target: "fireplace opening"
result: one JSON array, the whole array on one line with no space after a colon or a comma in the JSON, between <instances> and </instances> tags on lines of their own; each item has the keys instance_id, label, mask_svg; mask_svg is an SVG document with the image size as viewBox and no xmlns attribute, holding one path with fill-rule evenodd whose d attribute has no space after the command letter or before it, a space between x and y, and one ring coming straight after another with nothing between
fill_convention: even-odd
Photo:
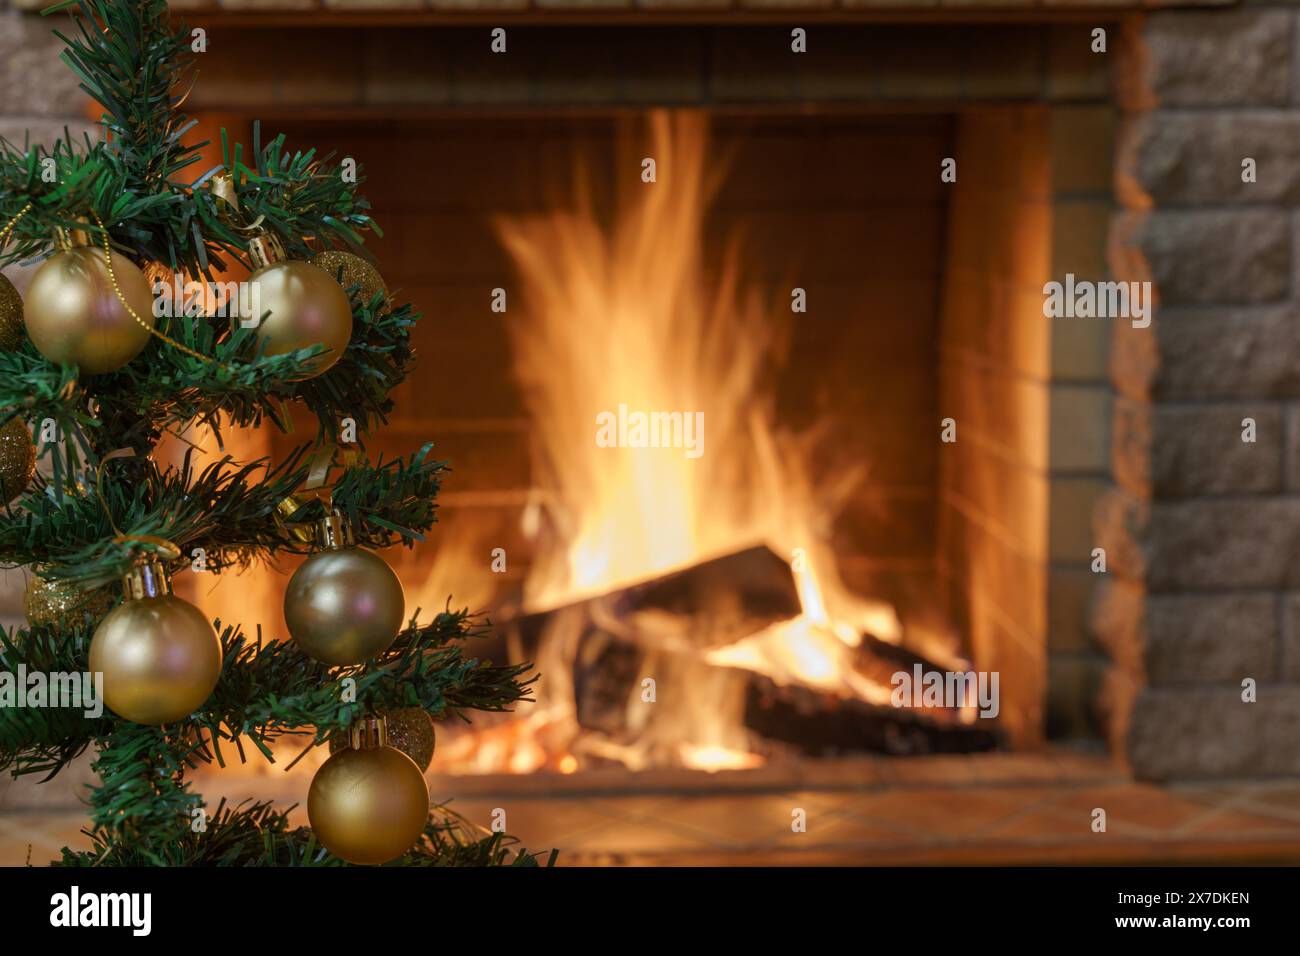
<instances>
[{"instance_id":1,"label":"fireplace opening","mask_svg":"<svg viewBox=\"0 0 1300 956\"><path fill-rule=\"evenodd\" d=\"M364 158L383 238L375 246L390 283L430 314L417 349L461 356L449 380L414 378L384 439L399 444L439 435L436 453L453 461L439 539L398 569L415 603L488 609L501 636L486 652L500 660L535 660L544 675L535 704L441 734L436 772L570 772L601 767L739 769L826 755L959 753L1030 745L1042 735L1044 634L1027 595L1046 534L1046 498L1029 487L1044 453L1046 391L1021 388L1033 350L1048 341L1034 298L1046 276L1050 229L1043 171L1024 158L1045 145L1043 111L811 116L658 109L601 116L446 121L420 131L398 124L288 123L288 132ZM942 172L961 138L964 163L954 184ZM1013 178L1000 164L1011 153L1025 165ZM419 157L428 173L411 181Z\"/></svg>"},{"instance_id":2,"label":"fireplace opening","mask_svg":"<svg viewBox=\"0 0 1300 956\"><path fill-rule=\"evenodd\" d=\"M439 497L441 526L422 547L391 555L413 608L467 607L490 615L495 637L478 645L482 657L538 663L537 700L513 713L440 724L434 774L579 776L740 771L785 781L861 758L1039 750L1047 742L1118 750L1124 695L1106 697L1110 662L1091 637L1093 506L1110 482L1108 324L1044 317L1044 284L1057 278L1102 279L1113 191L1113 113L1109 79L1083 25L840 26L791 74L779 28L514 28L507 60L478 55L472 28L315 30L289 81L248 85L254 54L280 55L276 29L248 27L207 61L199 131L250 140L252 121L365 166L365 192L385 233L370 244L392 290L427 316L416 329L417 373L402 386L386 429L366 442L371 453L402 453L427 441L454 468ZM263 601L275 619L275 588L243 579L195 596L217 617ZM241 455L281 454L301 438L262 432L242 438ZM359 43L364 70L335 76L328 51ZM427 44L442 52L414 73ZM571 62L564 50L608 54Z\"/></svg>"}]
</instances>

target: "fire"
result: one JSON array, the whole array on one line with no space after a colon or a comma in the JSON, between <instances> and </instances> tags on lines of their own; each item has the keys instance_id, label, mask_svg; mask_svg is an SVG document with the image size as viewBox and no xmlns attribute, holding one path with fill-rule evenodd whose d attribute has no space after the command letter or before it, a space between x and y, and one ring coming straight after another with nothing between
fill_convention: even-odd
<instances>
[{"instance_id":1,"label":"fire","mask_svg":"<svg viewBox=\"0 0 1300 956\"><path fill-rule=\"evenodd\" d=\"M791 562L803 614L699 656L701 670L725 675L711 691L707 675L694 684L691 701L657 702L650 717L639 688L627 701L630 741L592 734L578 725L572 676L580 637L556 613L538 652L539 700L511 735L528 768L555 764L544 753L560 753L558 770L571 773L587 758L613 759L635 768L667 761L702 769L754 767L764 759L752 750L740 719L743 703L724 678L736 668L845 697L887 703L890 689L856 672L852 662L865 630L884 641L900 643L903 630L892 607L852 595L840 582L826 537L834 516L866 472L860 461L816 479L809 472L810 451L823 433L793 435L777 427L771 381L783 358L788 301L769 303L743 283L743 248L733 242L710 270L704 243L706 215L718 184L702 113L657 111L650 116L650 143L624 155L615 222L604 228L590 196L581 187L568 208L533 218L498 221L498 231L522 278L525 306L510 324L515 365L533 427L532 469L539 495L525 517L537 552L524 586L525 609L549 610L761 542ZM653 439L636 440L634 413L663 416ZM484 750L502 745L490 732L477 738L472 764L482 767ZM683 424L699 423L698 455L678 440ZM640 181L641 156L656 158L656 182ZM498 768L515 765L513 758L495 753L488 761Z\"/></svg>"}]
</instances>

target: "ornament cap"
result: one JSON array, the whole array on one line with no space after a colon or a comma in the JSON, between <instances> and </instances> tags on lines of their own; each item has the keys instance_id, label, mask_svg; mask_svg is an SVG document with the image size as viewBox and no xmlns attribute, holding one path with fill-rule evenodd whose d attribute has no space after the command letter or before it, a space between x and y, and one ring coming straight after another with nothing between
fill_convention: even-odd
<instances>
[{"instance_id":1,"label":"ornament cap","mask_svg":"<svg viewBox=\"0 0 1300 956\"><path fill-rule=\"evenodd\" d=\"M351 526L340 511L335 510L317 523L317 538L319 546L326 550L342 550L355 546L355 540Z\"/></svg>"},{"instance_id":2,"label":"ornament cap","mask_svg":"<svg viewBox=\"0 0 1300 956\"><path fill-rule=\"evenodd\" d=\"M124 599L128 601L149 598L160 597L171 593L172 589L170 574L164 562L154 559L149 559L139 563L122 577Z\"/></svg>"},{"instance_id":3,"label":"ornament cap","mask_svg":"<svg viewBox=\"0 0 1300 956\"><path fill-rule=\"evenodd\" d=\"M387 722L384 717L368 716L359 719L348 729L349 745L352 749L361 750L374 750L388 745Z\"/></svg>"},{"instance_id":4,"label":"ornament cap","mask_svg":"<svg viewBox=\"0 0 1300 956\"><path fill-rule=\"evenodd\" d=\"M283 245L277 236L269 232L263 231L248 241L248 251L254 270L262 268L284 260L286 255Z\"/></svg>"}]
</instances>

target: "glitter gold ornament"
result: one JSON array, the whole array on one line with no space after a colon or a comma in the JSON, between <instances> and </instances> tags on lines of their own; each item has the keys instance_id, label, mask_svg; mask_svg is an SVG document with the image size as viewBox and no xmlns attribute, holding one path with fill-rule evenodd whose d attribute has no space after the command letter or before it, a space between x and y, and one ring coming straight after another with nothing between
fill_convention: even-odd
<instances>
[{"instance_id":1,"label":"glitter gold ornament","mask_svg":"<svg viewBox=\"0 0 1300 956\"><path fill-rule=\"evenodd\" d=\"M47 580L34 573L28 577L24 597L24 612L30 625L54 624L87 614L99 618L110 609L113 603L113 595L103 588L86 590L74 583L63 580Z\"/></svg>"},{"instance_id":2,"label":"glitter gold ornament","mask_svg":"<svg viewBox=\"0 0 1300 956\"><path fill-rule=\"evenodd\" d=\"M301 649L316 660L335 666L359 664L377 657L393 643L403 621L405 606L401 582L389 566L379 556L354 546L351 529L336 511L318 524L320 550L307 559L292 576L284 595L284 616L289 633Z\"/></svg>"},{"instance_id":3,"label":"glitter gold ornament","mask_svg":"<svg viewBox=\"0 0 1300 956\"><path fill-rule=\"evenodd\" d=\"M319 254L310 260L312 264L334 277L345 290L356 286L360 287L360 301L368 306L372 302L377 294L382 294L383 308L388 309L390 306L388 290L385 282L375 266L364 258L348 252L337 250L329 250Z\"/></svg>"},{"instance_id":4,"label":"glitter gold ornament","mask_svg":"<svg viewBox=\"0 0 1300 956\"><path fill-rule=\"evenodd\" d=\"M0 350L11 351L20 348L25 337L23 322L23 302L17 290L7 277L0 273Z\"/></svg>"},{"instance_id":5,"label":"glitter gold ornament","mask_svg":"<svg viewBox=\"0 0 1300 956\"><path fill-rule=\"evenodd\" d=\"M121 368L141 352L148 341L154 321L152 293L145 275L123 255L112 255L112 279L104 249L76 245L53 254L37 271L28 287L24 311L25 328L34 345L49 361L76 364L84 374L101 374ZM113 287L113 277L130 310L125 307Z\"/></svg>"},{"instance_id":6,"label":"glitter gold ornament","mask_svg":"<svg viewBox=\"0 0 1300 956\"><path fill-rule=\"evenodd\" d=\"M429 793L421 771L410 758L386 743L385 722L380 718L364 718L352 729L350 744L332 755L316 773L309 788L307 809L310 824L319 842L332 854L354 864L375 865L387 862L407 852L422 835L429 816Z\"/></svg>"},{"instance_id":7,"label":"glitter gold ornament","mask_svg":"<svg viewBox=\"0 0 1300 956\"><path fill-rule=\"evenodd\" d=\"M144 561L123 578L126 600L106 616L97 627L89 650L89 670L104 673L104 703L116 714L135 723L156 725L185 718L206 701L219 681L222 663L222 648L212 625L199 609L171 593L170 579L162 562Z\"/></svg>"},{"instance_id":8,"label":"glitter gold ornament","mask_svg":"<svg viewBox=\"0 0 1300 956\"><path fill-rule=\"evenodd\" d=\"M257 269L249 279L251 292L246 301L241 296L241 322L256 325L256 338L265 345L265 355L277 355L323 344L327 349L309 363L300 378L305 379L320 375L334 365L346 349L352 334L352 309L346 293L326 272L306 261L284 260L282 248L270 235L264 235L250 243L250 255Z\"/></svg>"},{"instance_id":9,"label":"glitter gold ornament","mask_svg":"<svg viewBox=\"0 0 1300 956\"><path fill-rule=\"evenodd\" d=\"M0 428L0 495L5 503L10 502L27 488L35 473L35 449L30 432L22 418L15 417Z\"/></svg>"},{"instance_id":10,"label":"glitter gold ornament","mask_svg":"<svg viewBox=\"0 0 1300 956\"><path fill-rule=\"evenodd\" d=\"M428 713L419 707L409 707L380 712L378 716L386 720L388 745L410 757L422 773L429 768L436 748L436 742L434 722ZM334 753L348 746L347 734L340 733L332 737L329 744L330 752Z\"/></svg>"}]
</instances>

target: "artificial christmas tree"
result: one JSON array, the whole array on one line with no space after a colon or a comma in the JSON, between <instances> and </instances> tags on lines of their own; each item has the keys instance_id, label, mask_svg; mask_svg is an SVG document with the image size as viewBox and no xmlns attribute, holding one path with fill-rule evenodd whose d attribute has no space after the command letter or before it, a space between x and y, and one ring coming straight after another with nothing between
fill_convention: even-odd
<instances>
[{"instance_id":1,"label":"artificial christmas tree","mask_svg":"<svg viewBox=\"0 0 1300 956\"><path fill-rule=\"evenodd\" d=\"M391 391L412 369L413 308L393 302L375 268L357 254L372 223L355 177L311 151L288 153L282 137L245 148L222 141L223 166L205 171L179 105L194 78L189 32L172 27L165 0L81 0L56 7L76 18L63 58L103 109L103 142L59 140L48 149L0 142L0 265L44 260L21 308L7 280L0 284L0 427L39 434L40 475L20 460L3 485L16 496L0 517L0 561L33 568L29 626L0 634L0 674L103 674L106 709L98 717L71 706L0 706L0 770L53 776L94 747L91 851L63 850L64 865L338 865L342 860L445 866L536 862L506 836L478 831L443 807L428 813L421 768L388 740L385 715L417 709L436 718L507 708L528 695L527 666L495 667L465 655L463 644L482 635L484 624L461 611L405 620L400 583L373 550L420 541L435 522L435 499L446 467L425 447L402 459L374 462L336 447L344 421L364 435L387 420ZM316 574L290 594L285 616L311 634L306 647L289 640L254 640L238 625L211 623L171 587L201 553L203 573L255 568L277 553L310 554L324 543L317 566L364 562L370 573ZM270 760L275 740L296 733L312 745L342 744L313 785L310 812L321 833L289 826L287 813L264 803L206 810L185 772L254 748ZM199 469L192 451L167 468L154 455L163 436L194 426L289 429L288 406L296 401L315 414L318 434L280 461L237 462L228 456ZM154 309L154 281L216 280L235 262L255 270L248 287L265 292L259 306ZM336 799L355 768L375 765L390 776L367 808ZM368 587L380 608L362 639L345 631L359 623L345 611L331 634L327 613Z\"/></svg>"}]
</instances>

